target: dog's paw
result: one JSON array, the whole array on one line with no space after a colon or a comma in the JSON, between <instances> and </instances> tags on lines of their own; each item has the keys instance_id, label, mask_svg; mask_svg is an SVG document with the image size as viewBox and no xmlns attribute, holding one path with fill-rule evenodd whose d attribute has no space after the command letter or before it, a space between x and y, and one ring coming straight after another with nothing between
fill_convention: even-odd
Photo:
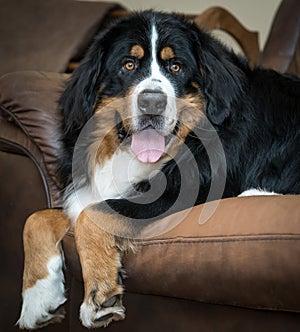
<instances>
[{"instance_id":1,"label":"dog's paw","mask_svg":"<svg viewBox=\"0 0 300 332\"><path fill-rule=\"evenodd\" d=\"M29 330L38 329L53 323L59 323L64 319L65 315L65 311L63 307L58 307L57 309L53 310L32 310L22 313L17 323L20 329L27 329Z\"/></svg>"},{"instance_id":2,"label":"dog's paw","mask_svg":"<svg viewBox=\"0 0 300 332\"><path fill-rule=\"evenodd\" d=\"M64 309L62 306L66 300L64 293L64 276L62 270L62 259L59 255L51 258L47 265L49 273L47 278L38 280L33 287L26 289L23 293L23 301L21 314L17 324L22 329L34 329L42 327L51 323L59 322L63 319L65 314Z\"/></svg>"},{"instance_id":3,"label":"dog's paw","mask_svg":"<svg viewBox=\"0 0 300 332\"><path fill-rule=\"evenodd\" d=\"M110 298L99 304L95 302L95 298L96 298L95 294L91 293L87 302L85 302L81 305L80 312L80 318L84 327L91 328L106 327L113 321L123 320L125 317L125 309L122 303L122 294L115 295Z\"/></svg>"},{"instance_id":4,"label":"dog's paw","mask_svg":"<svg viewBox=\"0 0 300 332\"><path fill-rule=\"evenodd\" d=\"M94 286L90 290L80 308L80 320L85 327L90 328L106 327L113 321L117 321L125 319L125 308L122 304L123 288L123 279L126 278L126 271L121 267L118 272L117 278L112 279L101 283L94 283Z\"/></svg>"}]
</instances>

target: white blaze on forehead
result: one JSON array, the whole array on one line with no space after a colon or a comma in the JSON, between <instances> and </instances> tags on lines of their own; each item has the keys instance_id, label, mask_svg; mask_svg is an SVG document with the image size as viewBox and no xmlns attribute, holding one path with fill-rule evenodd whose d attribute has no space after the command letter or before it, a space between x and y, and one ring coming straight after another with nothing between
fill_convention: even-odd
<instances>
[{"instance_id":1,"label":"white blaze on forehead","mask_svg":"<svg viewBox=\"0 0 300 332\"><path fill-rule=\"evenodd\" d=\"M158 34L155 26L154 23L152 27L151 40L152 59L151 68L151 77L154 78L159 79L160 76L162 76L158 63L157 58L157 46Z\"/></svg>"},{"instance_id":2,"label":"white blaze on forehead","mask_svg":"<svg viewBox=\"0 0 300 332\"><path fill-rule=\"evenodd\" d=\"M153 23L151 31L150 42L150 51L151 56L150 61L150 69L149 76L139 83L135 91L137 94L146 89L155 90L160 90L165 93L169 98L175 98L175 92L174 88L168 78L162 73L158 60L158 44L159 36L155 24Z\"/></svg>"},{"instance_id":3,"label":"white blaze on forehead","mask_svg":"<svg viewBox=\"0 0 300 332\"><path fill-rule=\"evenodd\" d=\"M138 107L137 98L140 93L146 90L158 90L167 95L167 104L166 109L163 115L165 116L165 131L167 132L173 129L171 124L176 117L176 95L174 87L170 80L166 77L159 63L158 55L160 50L158 49L159 45L159 35L156 27L154 22L153 22L150 34L149 46L150 52L150 69L147 76L141 81L139 83L134 90L132 96L132 113L133 117L138 117L141 114ZM137 127L138 120L135 118L133 121L133 128Z\"/></svg>"}]
</instances>

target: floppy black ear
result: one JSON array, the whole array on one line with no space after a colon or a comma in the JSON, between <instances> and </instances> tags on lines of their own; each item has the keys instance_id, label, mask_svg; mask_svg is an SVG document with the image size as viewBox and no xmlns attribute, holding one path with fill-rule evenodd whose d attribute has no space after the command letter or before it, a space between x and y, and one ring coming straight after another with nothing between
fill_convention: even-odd
<instances>
[{"instance_id":1,"label":"floppy black ear","mask_svg":"<svg viewBox=\"0 0 300 332\"><path fill-rule=\"evenodd\" d=\"M63 93L59 101L63 118L62 139L64 145L64 149L61 158L60 177L65 186L72 180L72 160L73 150L81 130L90 117L91 117L99 88L101 77L101 72L103 69L103 60L104 54L100 45L100 40L96 40L87 53L84 59L78 68L75 70L67 84Z\"/></svg>"},{"instance_id":2,"label":"floppy black ear","mask_svg":"<svg viewBox=\"0 0 300 332\"><path fill-rule=\"evenodd\" d=\"M205 32L198 31L197 36L197 51L199 58L199 63L202 74L202 84L203 92L206 98L206 109L208 118L213 124L220 125L231 115L234 109L238 107L244 94L246 80L245 78L245 74L242 69L243 67L247 68L243 60L230 51L218 41Z\"/></svg>"},{"instance_id":3,"label":"floppy black ear","mask_svg":"<svg viewBox=\"0 0 300 332\"><path fill-rule=\"evenodd\" d=\"M65 141L69 141L70 145L74 145L81 129L90 117L91 117L99 88L101 79L101 73L103 69L104 53L101 43L101 35L93 43L79 67L75 70L67 84L65 89L59 101L64 121L63 128Z\"/></svg>"}]
</instances>

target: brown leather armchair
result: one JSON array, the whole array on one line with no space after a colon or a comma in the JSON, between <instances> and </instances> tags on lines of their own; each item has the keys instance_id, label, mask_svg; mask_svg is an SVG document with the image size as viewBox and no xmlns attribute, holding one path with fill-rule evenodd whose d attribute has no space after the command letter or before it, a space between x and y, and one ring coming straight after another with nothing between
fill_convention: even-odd
<instances>
[{"instance_id":1,"label":"brown leather armchair","mask_svg":"<svg viewBox=\"0 0 300 332\"><path fill-rule=\"evenodd\" d=\"M108 327L109 331L300 331L300 263L300 196L275 196L225 199L221 201L213 217L205 224L198 224L199 214L204 206L196 207L177 227L162 236L139 243L137 253L125 255L124 262L128 277L125 281L126 292L124 301L127 309L127 317L125 321L115 323ZM34 71L8 74L0 78L0 176L1 180L0 199L1 204L0 217L1 224L0 247L2 261L1 278L0 331L11 332L19 330L14 326L20 311L23 258L22 243L22 231L26 217L37 210L61 206L61 187L57 174L58 160L61 151L60 140L60 118L56 102L67 75ZM83 285L72 233L68 233L64 241L68 298L66 308L67 314L63 323L47 327L43 331L68 331L73 332L86 331L79 322L78 313L83 294ZM295 25L289 33L298 37L290 38L293 51L285 71L299 58L299 25ZM293 4L292 12L300 13L298 0L283 1L284 6ZM269 39L265 50L270 50L273 38ZM266 64L263 51L260 64ZM281 15L281 8L274 21ZM278 38L283 35L277 31Z\"/></svg>"}]
</instances>

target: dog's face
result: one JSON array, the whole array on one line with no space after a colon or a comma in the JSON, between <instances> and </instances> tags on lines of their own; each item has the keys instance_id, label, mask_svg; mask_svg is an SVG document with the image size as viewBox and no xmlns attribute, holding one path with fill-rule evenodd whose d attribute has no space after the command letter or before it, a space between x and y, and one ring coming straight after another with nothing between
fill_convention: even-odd
<instances>
[{"instance_id":1,"label":"dog's face","mask_svg":"<svg viewBox=\"0 0 300 332\"><path fill-rule=\"evenodd\" d=\"M132 135L132 145L133 151L138 151L140 146L146 146L141 140L151 140L156 150L163 150L165 145L170 142L170 135L174 134L175 127L181 127L181 124L190 125L190 119L197 123L205 107L202 93L198 84L200 73L199 69L187 27L183 25L179 26L179 21L170 16L153 15L149 13L143 16L137 15L124 20L109 30L101 40L101 46L104 50L102 68L101 90L98 95L94 112L100 112L107 103L118 98L122 99L123 110L118 110L123 121L124 118L130 119L126 132ZM197 108L197 112L188 118L184 120L184 104L183 99L188 104ZM150 156L144 160L155 162L160 155ZM184 134L176 128L178 136Z\"/></svg>"},{"instance_id":2,"label":"dog's face","mask_svg":"<svg viewBox=\"0 0 300 332\"><path fill-rule=\"evenodd\" d=\"M99 100L98 107L106 98L115 97L129 97L130 102L128 115L132 117L132 131L140 131L151 126L165 136L174 130L180 111L176 102L176 98L189 98L190 103L193 96L195 103L200 104L201 96L198 83L200 73L190 39L188 38L189 32L185 26L178 27L178 22L171 18L149 16L146 22L144 16L135 16L124 21L110 30L102 42L109 44L103 48L108 51L104 56L102 90L98 96Z\"/></svg>"},{"instance_id":3,"label":"dog's face","mask_svg":"<svg viewBox=\"0 0 300 332\"><path fill-rule=\"evenodd\" d=\"M149 11L125 17L98 36L88 53L85 60L74 74L72 80L67 89L66 95L73 94L73 99L66 100L65 107L72 111L65 115L66 120L65 127L72 126L79 128L95 113L99 113L111 102L119 100L120 109L116 110L120 116L126 135L132 136L132 148L138 152L143 146L145 140L154 143L154 148L161 149L170 141L170 135L175 134L183 140L206 112L214 122L221 122L228 116L231 104L237 99L240 81L239 72L230 59L230 54L207 34L199 30L194 24L174 15L159 13ZM161 155L144 157L146 161L155 162Z\"/></svg>"}]
</instances>

